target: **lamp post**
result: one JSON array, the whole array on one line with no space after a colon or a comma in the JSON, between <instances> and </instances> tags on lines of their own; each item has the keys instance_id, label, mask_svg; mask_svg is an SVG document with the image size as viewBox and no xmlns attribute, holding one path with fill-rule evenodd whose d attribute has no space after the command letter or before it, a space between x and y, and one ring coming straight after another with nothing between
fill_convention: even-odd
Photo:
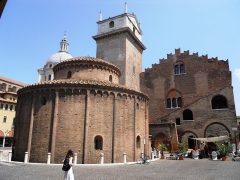
<instances>
[{"instance_id":1,"label":"lamp post","mask_svg":"<svg viewBox=\"0 0 240 180\"><path fill-rule=\"evenodd\" d=\"M238 129L237 127L232 127L232 131L234 132L235 144L235 153L237 153L237 140L236 133Z\"/></svg>"}]
</instances>

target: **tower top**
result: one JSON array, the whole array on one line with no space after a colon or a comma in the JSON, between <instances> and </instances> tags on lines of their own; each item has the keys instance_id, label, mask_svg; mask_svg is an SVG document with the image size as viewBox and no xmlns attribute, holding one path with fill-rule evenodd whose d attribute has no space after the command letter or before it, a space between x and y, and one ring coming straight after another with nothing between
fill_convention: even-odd
<instances>
[{"instance_id":1,"label":"tower top","mask_svg":"<svg viewBox=\"0 0 240 180\"><path fill-rule=\"evenodd\" d=\"M124 8L124 13L128 13L127 1L126 3L125 1Z\"/></svg>"},{"instance_id":2,"label":"tower top","mask_svg":"<svg viewBox=\"0 0 240 180\"><path fill-rule=\"evenodd\" d=\"M63 38L60 43L60 48L59 52L64 52L68 53L68 48L69 44L67 38L66 32L65 31Z\"/></svg>"}]
</instances>

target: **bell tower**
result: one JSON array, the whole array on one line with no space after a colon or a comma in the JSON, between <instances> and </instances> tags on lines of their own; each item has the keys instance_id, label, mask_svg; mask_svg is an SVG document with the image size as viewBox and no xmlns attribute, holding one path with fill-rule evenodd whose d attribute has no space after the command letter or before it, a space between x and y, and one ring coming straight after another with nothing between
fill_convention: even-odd
<instances>
[{"instance_id":1,"label":"bell tower","mask_svg":"<svg viewBox=\"0 0 240 180\"><path fill-rule=\"evenodd\" d=\"M97 35L93 36L97 44L97 48L96 57L103 59L112 63L118 67L121 71L120 84L132 89L139 91L140 89L140 83L139 76L142 71L142 52L146 49L142 42L142 32L140 27L140 23L138 21L136 16L127 12L127 5L125 2L124 13L116 16L105 19L102 18L102 13L100 12L98 24L98 30Z\"/></svg>"}]
</instances>

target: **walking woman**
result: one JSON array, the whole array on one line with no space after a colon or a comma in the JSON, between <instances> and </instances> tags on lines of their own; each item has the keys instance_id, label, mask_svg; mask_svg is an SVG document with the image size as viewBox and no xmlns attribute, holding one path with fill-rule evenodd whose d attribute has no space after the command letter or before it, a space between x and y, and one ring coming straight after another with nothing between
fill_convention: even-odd
<instances>
[{"instance_id":1,"label":"walking woman","mask_svg":"<svg viewBox=\"0 0 240 180\"><path fill-rule=\"evenodd\" d=\"M71 149L69 150L68 151L64 160L64 161L63 165L62 170L65 171L64 178L64 180L74 180L74 176L72 166L73 156L73 152Z\"/></svg>"}]
</instances>

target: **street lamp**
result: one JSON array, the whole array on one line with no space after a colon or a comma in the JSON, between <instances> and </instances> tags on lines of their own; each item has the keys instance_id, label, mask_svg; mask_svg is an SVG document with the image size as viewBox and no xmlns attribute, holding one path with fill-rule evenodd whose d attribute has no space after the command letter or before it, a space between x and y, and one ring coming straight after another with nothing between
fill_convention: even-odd
<instances>
[{"instance_id":1,"label":"street lamp","mask_svg":"<svg viewBox=\"0 0 240 180\"><path fill-rule=\"evenodd\" d=\"M237 127L232 127L232 130L234 133L235 138L234 136L235 139L235 152L237 155L237 140L236 133L238 129Z\"/></svg>"}]
</instances>

